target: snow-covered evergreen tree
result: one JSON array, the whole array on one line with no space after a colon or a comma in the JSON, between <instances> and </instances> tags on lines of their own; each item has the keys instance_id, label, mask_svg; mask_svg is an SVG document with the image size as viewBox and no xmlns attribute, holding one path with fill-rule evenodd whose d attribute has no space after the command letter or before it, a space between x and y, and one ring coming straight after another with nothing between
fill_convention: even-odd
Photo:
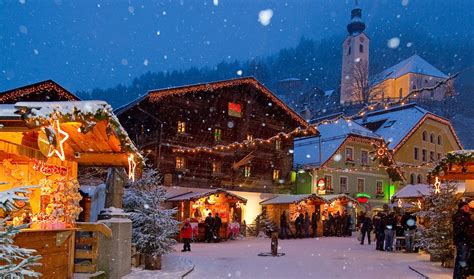
<instances>
[{"instance_id":1,"label":"snow-covered evergreen tree","mask_svg":"<svg viewBox=\"0 0 474 279\"><path fill-rule=\"evenodd\" d=\"M39 255L32 255L37 252L32 249L21 248L13 244L15 235L19 233L21 229L28 225L16 226L6 225L6 218L2 218L0 221L0 278L11 279L15 278L36 277L42 276L40 273L33 271L34 267L41 264L37 262L42 257ZM22 187L0 192L0 210L5 215L9 216L10 213L17 210L16 203L18 201L25 202L28 200L25 196L17 195L21 193L25 194L29 191Z\"/></svg>"},{"instance_id":2,"label":"snow-covered evergreen tree","mask_svg":"<svg viewBox=\"0 0 474 279\"><path fill-rule=\"evenodd\" d=\"M161 180L157 172L148 168L143 173L142 177L131 184L129 188L125 190L124 197L124 208L130 215L133 225L132 238L139 252L145 254L153 256L159 256L173 251L176 241L173 237L178 233L178 228L179 222L172 216L178 211L175 209L166 209L162 206L165 199L166 190L161 185Z\"/></svg>"},{"instance_id":3,"label":"snow-covered evergreen tree","mask_svg":"<svg viewBox=\"0 0 474 279\"><path fill-rule=\"evenodd\" d=\"M277 227L276 223L269 219L267 213L265 209L263 209L261 214L257 215L257 216L254 222L256 236L261 237L270 237L272 233L277 231Z\"/></svg>"},{"instance_id":4,"label":"snow-covered evergreen tree","mask_svg":"<svg viewBox=\"0 0 474 279\"><path fill-rule=\"evenodd\" d=\"M449 181L439 186L439 193L436 193L434 187L425 198L424 207L416 214L423 219L423 225L419 227L421 237L418 241L417 245L429 253L435 258L440 259L444 266L454 258L453 241L453 234L452 217L455 213L457 209L457 205L460 200L460 197L456 195L457 188L455 183Z\"/></svg>"}]
</instances>

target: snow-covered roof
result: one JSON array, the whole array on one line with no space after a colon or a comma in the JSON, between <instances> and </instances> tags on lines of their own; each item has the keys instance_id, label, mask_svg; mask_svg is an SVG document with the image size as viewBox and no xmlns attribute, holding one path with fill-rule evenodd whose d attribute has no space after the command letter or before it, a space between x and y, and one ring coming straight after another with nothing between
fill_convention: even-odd
<instances>
[{"instance_id":1,"label":"snow-covered roof","mask_svg":"<svg viewBox=\"0 0 474 279\"><path fill-rule=\"evenodd\" d=\"M244 198L240 196L220 188L219 189L209 190L190 192L180 195L167 199L167 201L182 201L193 200L197 200L201 198L210 196L210 195L223 193L224 194L235 198L245 203L248 201Z\"/></svg>"},{"instance_id":2,"label":"snow-covered roof","mask_svg":"<svg viewBox=\"0 0 474 279\"><path fill-rule=\"evenodd\" d=\"M31 109L31 116L36 117L50 118L54 114L52 113L58 112L64 115L67 114L72 114L78 110L84 113L94 113L100 110L109 109L112 111L108 103L104 101L89 100L91 101L69 101L47 102L18 102L14 105L17 109L20 108L24 108Z\"/></svg>"},{"instance_id":3,"label":"snow-covered roof","mask_svg":"<svg viewBox=\"0 0 474 279\"><path fill-rule=\"evenodd\" d=\"M299 194L297 195L278 195L274 197L261 202L260 204L263 205L284 204L298 203L302 201L311 199L315 200L319 200L323 202L325 202L325 200L321 197L315 194Z\"/></svg>"},{"instance_id":4,"label":"snow-covered roof","mask_svg":"<svg viewBox=\"0 0 474 279\"><path fill-rule=\"evenodd\" d=\"M408 184L401 189L392 196L392 199L410 199L421 198L429 194L433 187L432 185L426 184ZM465 183L458 182L456 186L457 186L457 193L461 193L465 191Z\"/></svg>"},{"instance_id":5,"label":"snow-covered roof","mask_svg":"<svg viewBox=\"0 0 474 279\"><path fill-rule=\"evenodd\" d=\"M9 90L0 93L0 103L15 103L22 100L42 100L49 101L47 100L56 101L74 101L80 100L77 96L65 89L61 86L55 82L51 80L46 80L40 82ZM51 94L51 92L55 92L55 94Z\"/></svg>"},{"instance_id":6,"label":"snow-covered roof","mask_svg":"<svg viewBox=\"0 0 474 279\"><path fill-rule=\"evenodd\" d=\"M388 147L393 150L429 112L415 104L410 104L403 106L398 106L388 110L383 110L370 113L367 114L366 121L365 123L363 117L356 120L359 124L363 124L371 129L377 134L383 137L386 142L388 142Z\"/></svg>"},{"instance_id":7,"label":"snow-covered roof","mask_svg":"<svg viewBox=\"0 0 474 279\"><path fill-rule=\"evenodd\" d=\"M349 121L341 118L339 121L327 124L320 124L317 128L320 133L321 138L314 136L294 140L294 166L320 166L329 160L330 158L350 135L360 136L368 138L381 139L381 137L358 123L353 121Z\"/></svg>"},{"instance_id":8,"label":"snow-covered roof","mask_svg":"<svg viewBox=\"0 0 474 279\"><path fill-rule=\"evenodd\" d=\"M329 194L331 195L327 195L321 196L329 203L330 203L336 200L341 199L346 199L352 201L354 203L359 203L355 199L345 194Z\"/></svg>"},{"instance_id":9,"label":"snow-covered roof","mask_svg":"<svg viewBox=\"0 0 474 279\"><path fill-rule=\"evenodd\" d=\"M419 56L415 54L393 66L386 69L373 77L372 82L374 85L388 79L395 79L409 73L421 74L436 77L443 78L447 78L448 76L423 59Z\"/></svg>"},{"instance_id":10,"label":"snow-covered roof","mask_svg":"<svg viewBox=\"0 0 474 279\"><path fill-rule=\"evenodd\" d=\"M17 110L13 104L0 104L0 118L3 119L19 119L21 118L20 115L14 113L17 111Z\"/></svg>"}]
</instances>

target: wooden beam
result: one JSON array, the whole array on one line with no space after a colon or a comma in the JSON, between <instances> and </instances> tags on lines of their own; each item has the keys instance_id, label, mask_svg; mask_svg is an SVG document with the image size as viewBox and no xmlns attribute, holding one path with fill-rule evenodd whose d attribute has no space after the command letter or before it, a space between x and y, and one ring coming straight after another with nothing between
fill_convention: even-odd
<instances>
[{"instance_id":1,"label":"wooden beam","mask_svg":"<svg viewBox=\"0 0 474 279\"><path fill-rule=\"evenodd\" d=\"M460 173L448 173L443 175L437 176L441 179L446 180L470 180L474 179L474 172L470 172L464 173L458 172Z\"/></svg>"},{"instance_id":2,"label":"wooden beam","mask_svg":"<svg viewBox=\"0 0 474 279\"><path fill-rule=\"evenodd\" d=\"M114 167L112 166L119 167L128 167L128 155L125 153L108 153L105 152L101 153L79 153L78 156L77 161L79 165L90 166L107 166Z\"/></svg>"}]
</instances>

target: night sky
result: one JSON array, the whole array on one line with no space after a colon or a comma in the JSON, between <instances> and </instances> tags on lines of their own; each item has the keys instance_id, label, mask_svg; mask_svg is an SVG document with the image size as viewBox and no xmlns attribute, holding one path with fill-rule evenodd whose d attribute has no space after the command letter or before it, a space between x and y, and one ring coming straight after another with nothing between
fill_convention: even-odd
<instances>
[{"instance_id":1,"label":"night sky","mask_svg":"<svg viewBox=\"0 0 474 279\"><path fill-rule=\"evenodd\" d=\"M0 91L13 88L48 79L52 79L73 91L127 84L135 77L148 71L168 71L176 69L185 69L191 66L212 67L223 60L232 61L272 55L282 48L295 46L302 36L319 39L334 35L346 36L346 27L354 1L338 0L237 0L115 1L18 0L0 1ZM442 0L360 0L368 36L386 40L397 36L403 41L403 34L399 32L409 27L425 30L435 37L448 40L465 39L473 40L474 32L471 22L474 14L474 0ZM259 14L262 10L267 17L259 20ZM273 14L269 20L269 8Z\"/></svg>"}]
</instances>

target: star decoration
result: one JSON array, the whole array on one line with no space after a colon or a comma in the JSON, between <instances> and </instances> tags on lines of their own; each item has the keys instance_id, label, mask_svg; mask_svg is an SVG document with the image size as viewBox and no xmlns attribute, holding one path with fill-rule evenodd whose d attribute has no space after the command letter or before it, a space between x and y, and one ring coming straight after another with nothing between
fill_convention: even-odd
<instances>
[{"instance_id":1,"label":"star decoration","mask_svg":"<svg viewBox=\"0 0 474 279\"><path fill-rule=\"evenodd\" d=\"M401 208L403 203L401 199L398 199L398 207L400 207Z\"/></svg>"},{"instance_id":2,"label":"star decoration","mask_svg":"<svg viewBox=\"0 0 474 279\"><path fill-rule=\"evenodd\" d=\"M69 136L69 134L62 130L61 129L58 119L53 122L53 126L52 129L50 128L45 128L43 129L48 136L48 141L47 141L43 139L39 140L41 141L49 146L47 157L51 157L55 154L59 157L61 161L65 161L64 147L64 143L68 140ZM47 133L47 131L49 131L52 130L54 132ZM62 139L61 137L60 135L62 135Z\"/></svg>"},{"instance_id":3,"label":"star decoration","mask_svg":"<svg viewBox=\"0 0 474 279\"><path fill-rule=\"evenodd\" d=\"M135 181L135 173L136 165L137 165L135 161L134 160L134 155L132 154L130 154L128 158L128 162L129 168L128 178L132 180L133 181Z\"/></svg>"},{"instance_id":4,"label":"star decoration","mask_svg":"<svg viewBox=\"0 0 474 279\"><path fill-rule=\"evenodd\" d=\"M440 192L440 190L441 182L440 182L438 177L435 177L435 181L434 185L435 189L435 194L439 194Z\"/></svg>"}]
</instances>

